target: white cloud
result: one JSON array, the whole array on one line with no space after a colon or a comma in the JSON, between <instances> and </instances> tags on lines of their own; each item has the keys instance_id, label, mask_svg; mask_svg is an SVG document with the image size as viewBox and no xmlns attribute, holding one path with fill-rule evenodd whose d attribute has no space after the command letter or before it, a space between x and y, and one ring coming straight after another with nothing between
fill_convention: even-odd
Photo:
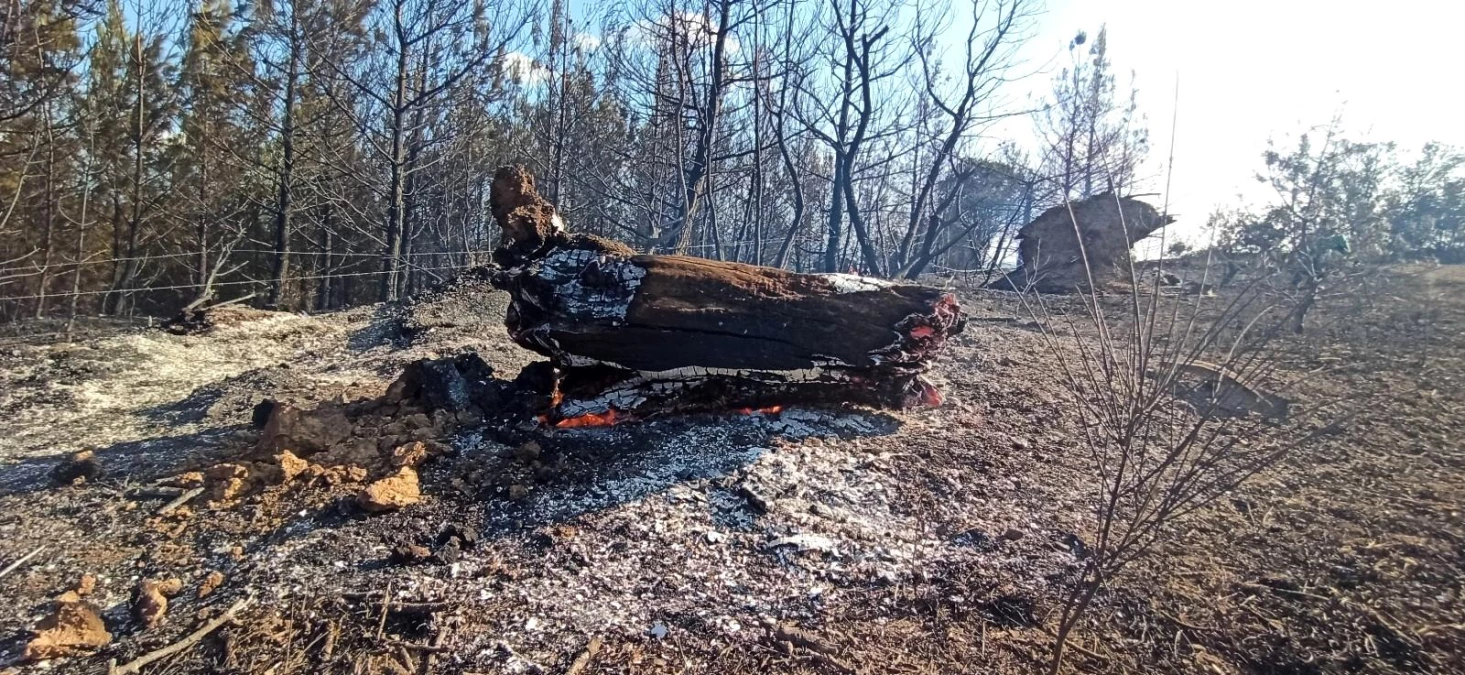
<instances>
[{"instance_id":1,"label":"white cloud","mask_svg":"<svg viewBox=\"0 0 1465 675\"><path fill-rule=\"evenodd\" d=\"M573 38L573 42L577 50L583 53L590 53L596 51L602 43L601 38L593 34L585 33L577 33Z\"/></svg>"},{"instance_id":2,"label":"white cloud","mask_svg":"<svg viewBox=\"0 0 1465 675\"><path fill-rule=\"evenodd\" d=\"M526 86L534 86L548 79L550 74L548 70L531 56L521 52L515 51L506 54L501 65L503 72L516 83Z\"/></svg>"}]
</instances>

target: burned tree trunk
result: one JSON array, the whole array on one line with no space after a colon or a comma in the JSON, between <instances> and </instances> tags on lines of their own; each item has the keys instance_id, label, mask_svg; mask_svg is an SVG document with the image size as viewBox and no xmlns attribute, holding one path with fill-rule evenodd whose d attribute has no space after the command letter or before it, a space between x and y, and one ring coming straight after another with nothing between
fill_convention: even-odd
<instances>
[{"instance_id":1,"label":"burned tree trunk","mask_svg":"<svg viewBox=\"0 0 1465 675\"><path fill-rule=\"evenodd\" d=\"M772 268L680 256L637 255L622 245L597 238L567 234L555 210L535 192L532 178L520 167L505 167L496 175L491 199L493 212L504 231L504 244L496 253L495 285L509 292L512 299L505 323L514 342L549 357L558 374L555 419L608 421L676 410L763 408L799 403L853 403L890 407L940 403L940 395L920 376L948 336L960 332L965 319L954 297L936 289L847 275L803 275Z\"/></svg>"}]
</instances>

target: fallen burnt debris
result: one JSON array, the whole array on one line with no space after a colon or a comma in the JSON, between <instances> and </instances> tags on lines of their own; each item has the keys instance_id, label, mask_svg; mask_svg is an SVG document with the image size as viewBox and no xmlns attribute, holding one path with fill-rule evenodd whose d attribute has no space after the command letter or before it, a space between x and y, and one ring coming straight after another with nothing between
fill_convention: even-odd
<instances>
[{"instance_id":1,"label":"fallen burnt debris","mask_svg":"<svg viewBox=\"0 0 1465 675\"><path fill-rule=\"evenodd\" d=\"M947 338L962 331L966 319L953 295L937 289L848 275L805 275L772 268L681 256L637 255L621 244L589 236L568 234L556 210L536 192L533 177L520 166L500 168L492 185L491 208L504 234L492 283L512 296L505 323L515 343L550 358L557 386L551 420L586 420L603 423L670 412L771 408L784 405L849 403L896 408L939 404L942 396L921 376Z\"/></svg>"},{"instance_id":2,"label":"fallen burnt debris","mask_svg":"<svg viewBox=\"0 0 1465 675\"><path fill-rule=\"evenodd\" d=\"M1152 206L1136 199L1106 193L1050 208L1018 231L1020 268L988 285L997 290L1034 291L1045 293L1068 293L1127 289L1129 282L1129 265L1132 246L1173 220L1169 215L1162 215Z\"/></svg>"},{"instance_id":3,"label":"fallen burnt debris","mask_svg":"<svg viewBox=\"0 0 1465 675\"><path fill-rule=\"evenodd\" d=\"M188 306L159 326L164 331L178 335L195 335L206 334L220 326L238 325L249 321L281 314L280 312L254 308L240 303L254 296L250 295L227 302L208 306Z\"/></svg>"},{"instance_id":4,"label":"fallen burnt debris","mask_svg":"<svg viewBox=\"0 0 1465 675\"><path fill-rule=\"evenodd\" d=\"M200 472L185 473L172 479L175 488L203 487L208 505L224 507L267 486L290 484L360 487L354 500L358 507L369 514L395 510L417 503L421 495L417 469L424 463L453 451L446 442L460 426L481 424L487 416L495 416L503 429L533 427L533 411L547 408L547 393L536 409L533 395L517 396L521 384L495 378L491 367L473 353L454 357L421 360L410 364L381 396L352 401L330 400L308 409L266 400L254 410L253 421L260 430L254 446L236 461L216 464Z\"/></svg>"}]
</instances>

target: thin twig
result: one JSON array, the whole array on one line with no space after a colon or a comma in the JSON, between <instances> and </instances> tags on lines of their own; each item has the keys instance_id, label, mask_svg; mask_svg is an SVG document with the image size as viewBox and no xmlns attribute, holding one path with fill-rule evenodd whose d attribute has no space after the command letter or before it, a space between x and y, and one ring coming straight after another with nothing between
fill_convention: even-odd
<instances>
[{"instance_id":1,"label":"thin twig","mask_svg":"<svg viewBox=\"0 0 1465 675\"><path fill-rule=\"evenodd\" d=\"M0 578L3 578L21 566L44 549L44 544L37 547L29 553L23 556L12 563L2 570L0 570Z\"/></svg>"},{"instance_id":2,"label":"thin twig","mask_svg":"<svg viewBox=\"0 0 1465 675\"><path fill-rule=\"evenodd\" d=\"M383 596L378 624L376 634L376 641L380 642L383 638L388 611L391 604L390 599L392 588L390 581Z\"/></svg>"},{"instance_id":3,"label":"thin twig","mask_svg":"<svg viewBox=\"0 0 1465 675\"><path fill-rule=\"evenodd\" d=\"M204 488L198 487L189 490L178 496L168 503L161 507L156 512L157 515L163 515L171 512L177 509L203 493Z\"/></svg>"},{"instance_id":4,"label":"thin twig","mask_svg":"<svg viewBox=\"0 0 1465 675\"><path fill-rule=\"evenodd\" d=\"M220 627L234 619L237 613L250 604L252 598L246 597L237 601L222 614L179 641L144 655L122 666L117 665L115 659L109 662L107 675L127 675L140 672L144 666L177 653L195 644Z\"/></svg>"}]
</instances>

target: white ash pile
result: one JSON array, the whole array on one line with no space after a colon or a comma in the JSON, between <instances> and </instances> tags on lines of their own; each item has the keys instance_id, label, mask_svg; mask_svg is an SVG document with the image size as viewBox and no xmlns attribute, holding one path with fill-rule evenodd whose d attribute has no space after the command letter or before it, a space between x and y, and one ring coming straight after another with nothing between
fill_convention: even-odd
<instances>
[{"instance_id":1,"label":"white ash pile","mask_svg":"<svg viewBox=\"0 0 1465 675\"><path fill-rule=\"evenodd\" d=\"M195 491L207 508L231 508L252 497L275 499L293 490L323 488L312 502L354 492L356 506L369 513L393 511L418 503L424 494L421 466L464 448L467 460L452 464L444 491L468 498L534 503L556 511L542 485L573 483L611 504L631 494L660 489L689 476L718 474L747 462L773 439L837 438L890 433L897 425L884 414L796 409L731 410L725 415L672 416L620 424L591 416L550 422L555 386L549 363L532 363L511 380L496 378L493 369L473 352L455 356L414 362L379 396L348 401L340 397L308 408L266 400L254 409L252 445L234 459L185 471L159 484L184 494ZM484 461L483 448L509 462Z\"/></svg>"}]
</instances>

